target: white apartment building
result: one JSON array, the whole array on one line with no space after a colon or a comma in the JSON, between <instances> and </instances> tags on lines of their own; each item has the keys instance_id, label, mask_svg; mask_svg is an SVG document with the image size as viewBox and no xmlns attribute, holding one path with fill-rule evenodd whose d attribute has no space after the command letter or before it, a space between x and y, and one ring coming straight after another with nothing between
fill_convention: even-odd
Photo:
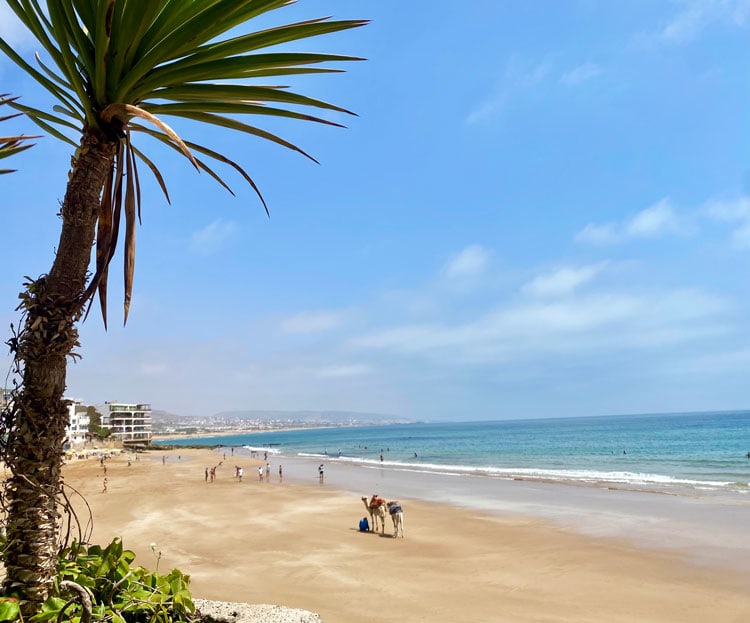
<instances>
[{"instance_id":1,"label":"white apartment building","mask_svg":"<svg viewBox=\"0 0 750 623\"><path fill-rule=\"evenodd\" d=\"M82 446L86 441L88 436L89 430L90 419L86 412L87 410L80 400L67 399L68 403L69 419L66 429L66 444L74 448Z\"/></svg>"},{"instance_id":2,"label":"white apartment building","mask_svg":"<svg viewBox=\"0 0 750 623\"><path fill-rule=\"evenodd\" d=\"M150 445L152 433L151 408L149 404L142 404L122 403L113 401L105 403L104 409L100 409L102 416L102 426L109 428L112 432L112 439L121 442L125 445Z\"/></svg>"}]
</instances>

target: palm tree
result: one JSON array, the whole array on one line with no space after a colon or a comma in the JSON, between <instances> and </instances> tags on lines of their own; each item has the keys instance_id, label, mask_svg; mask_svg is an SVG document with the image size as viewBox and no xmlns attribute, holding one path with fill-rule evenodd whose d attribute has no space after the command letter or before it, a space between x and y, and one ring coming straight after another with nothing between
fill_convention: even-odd
<instances>
[{"instance_id":1,"label":"palm tree","mask_svg":"<svg viewBox=\"0 0 750 623\"><path fill-rule=\"evenodd\" d=\"M138 132L174 149L229 190L229 186L213 167L222 165L236 170L252 187L266 206L253 180L240 165L209 147L182 138L162 120L168 116L216 126L268 140L305 154L293 144L238 117L258 114L339 125L299 111L312 108L347 113L343 108L258 81L272 77L341 71L327 65L357 57L288 51L288 43L361 26L365 21L332 21L324 17L252 32L247 22L292 3L288 0L47 0L5 0L47 53L32 66L1 38L0 49L56 98L52 112L11 103L47 132L75 148L61 210L61 235L50 273L27 282L20 296L23 326L10 342L22 382L15 396L12 414L5 421L7 439L4 458L12 473L5 490L7 513L7 545L3 555L7 573L4 590L21 596L24 617L37 611L54 581L59 528L58 500L61 492L62 445L67 418L62 396L66 386L66 362L79 344L76 326L97 292L106 328L108 270L124 220L125 322L130 308L135 252L135 227L141 204L138 164L145 164L167 196L167 186L158 168L135 139ZM93 244L97 243L95 265L89 273Z\"/></svg>"},{"instance_id":2,"label":"palm tree","mask_svg":"<svg viewBox=\"0 0 750 623\"><path fill-rule=\"evenodd\" d=\"M12 156L33 146L33 144L24 144L29 139L38 138L38 136L28 136L20 135L18 136L0 136L0 159ZM10 98L8 94L0 94L0 106L13 102L17 98ZM21 114L20 113L10 115L0 116L0 122L8 120ZM0 168L0 174L14 173L14 169L6 169Z\"/></svg>"}]
</instances>

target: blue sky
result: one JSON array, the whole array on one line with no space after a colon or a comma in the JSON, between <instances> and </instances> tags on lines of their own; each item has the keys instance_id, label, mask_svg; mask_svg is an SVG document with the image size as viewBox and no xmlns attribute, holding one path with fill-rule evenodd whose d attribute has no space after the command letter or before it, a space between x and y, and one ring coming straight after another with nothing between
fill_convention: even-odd
<instances>
[{"instance_id":1,"label":"blue sky","mask_svg":"<svg viewBox=\"0 0 750 623\"><path fill-rule=\"evenodd\" d=\"M326 15L374 20L368 27L297 46L367 57L341 74L288 81L296 90L350 108L358 117L331 116L349 127L340 129L301 123L262 123L314 155L321 165L273 145L219 132L185 129L185 138L213 144L250 170L271 208L269 220L250 188L228 173L235 199L180 158L158 152L172 200L168 206L153 180L145 180L143 226L139 228L134 295L128 327L122 328L121 255L110 270L110 329L93 313L81 328L82 360L69 366L67 394L93 404L109 400L150 402L155 409L200 416L235 409L351 410L394 414L420 419L496 419L749 408L750 391L750 0L509 1L477 0L461 3L305 0L276 14L276 23ZM7 336L22 279L49 271L60 230L56 211L63 196L71 150L47 137L13 162L19 172L1 178L0 325ZM41 94L18 70L0 58L0 88L34 105ZM0 32L31 60L35 47L15 26L4 4L0 6ZM35 129L21 121L4 123L1 134Z\"/></svg>"}]
</instances>

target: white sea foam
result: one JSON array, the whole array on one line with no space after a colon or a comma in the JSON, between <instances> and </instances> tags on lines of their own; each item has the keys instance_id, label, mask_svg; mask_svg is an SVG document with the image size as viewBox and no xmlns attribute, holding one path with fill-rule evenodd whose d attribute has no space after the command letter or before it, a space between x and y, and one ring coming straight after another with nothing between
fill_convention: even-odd
<instances>
[{"instance_id":1,"label":"white sea foam","mask_svg":"<svg viewBox=\"0 0 750 623\"><path fill-rule=\"evenodd\" d=\"M510 480L528 480L551 481L597 485L616 485L646 487L687 487L714 490L732 486L740 486L744 484L728 481L709 481L671 477L663 474L617 471L546 469L522 468L503 468L487 466L472 466L453 464L417 463L370 459L354 457L340 457L318 454L299 453L298 456L323 458L335 462L350 463L369 468L380 468L403 471L438 473L448 475L463 475L484 476Z\"/></svg>"},{"instance_id":2,"label":"white sea foam","mask_svg":"<svg viewBox=\"0 0 750 623\"><path fill-rule=\"evenodd\" d=\"M260 447L245 445L243 445L242 448L249 451L254 452L261 452L276 455L282 454L280 450L272 447L264 446Z\"/></svg>"}]
</instances>

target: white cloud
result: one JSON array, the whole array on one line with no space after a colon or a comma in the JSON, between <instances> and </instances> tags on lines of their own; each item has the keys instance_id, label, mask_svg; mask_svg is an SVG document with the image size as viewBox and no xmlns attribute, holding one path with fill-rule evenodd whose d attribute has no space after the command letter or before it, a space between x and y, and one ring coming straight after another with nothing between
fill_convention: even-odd
<instances>
[{"instance_id":1,"label":"white cloud","mask_svg":"<svg viewBox=\"0 0 750 623\"><path fill-rule=\"evenodd\" d=\"M351 339L350 346L358 349L382 351L423 358L431 362L441 362L445 365L518 363L524 361L541 361L552 355L579 358L589 352L648 351L668 345L679 345L726 333L730 330L722 318L727 306L723 300L699 291L672 290L637 293L612 292L554 301L534 302L506 306L459 324L415 324L392 327Z\"/></svg>"},{"instance_id":2,"label":"white cloud","mask_svg":"<svg viewBox=\"0 0 750 623\"><path fill-rule=\"evenodd\" d=\"M482 273L489 261L489 254L481 245L471 245L452 257L444 266L441 272L444 277L453 280L459 280L472 278L477 276Z\"/></svg>"},{"instance_id":3,"label":"white cloud","mask_svg":"<svg viewBox=\"0 0 750 623\"><path fill-rule=\"evenodd\" d=\"M711 219L728 223L734 225L735 229L732 233L732 240L735 245L742 248L750 248L750 197L741 197L736 199L720 201L716 200L709 202L702 212Z\"/></svg>"},{"instance_id":4,"label":"white cloud","mask_svg":"<svg viewBox=\"0 0 750 623\"><path fill-rule=\"evenodd\" d=\"M485 99L468 114L466 121L469 125L484 122L496 117L501 113L512 96L536 85L542 81L548 73L549 67L547 63L543 63L530 67L514 56L507 63L503 77L493 94Z\"/></svg>"},{"instance_id":5,"label":"white cloud","mask_svg":"<svg viewBox=\"0 0 750 623\"><path fill-rule=\"evenodd\" d=\"M715 200L709 201L703 211L709 216L716 219L728 222L742 222L750 220L750 197L742 197L732 200Z\"/></svg>"},{"instance_id":6,"label":"white cloud","mask_svg":"<svg viewBox=\"0 0 750 623\"><path fill-rule=\"evenodd\" d=\"M601 74L601 70L598 65L590 62L587 62L576 67L562 75L560 79L561 83L567 86L575 86L592 79Z\"/></svg>"},{"instance_id":7,"label":"white cloud","mask_svg":"<svg viewBox=\"0 0 750 623\"><path fill-rule=\"evenodd\" d=\"M623 230L626 237L658 237L667 234L672 234L679 233L682 228L676 213L667 199L662 199L661 201L643 210L634 216L630 221L625 224Z\"/></svg>"},{"instance_id":8,"label":"white cloud","mask_svg":"<svg viewBox=\"0 0 750 623\"><path fill-rule=\"evenodd\" d=\"M193 233L190 240L190 247L192 251L201 255L208 255L217 252L222 248L235 236L239 229L236 223L224 221L221 219L217 219L204 228Z\"/></svg>"},{"instance_id":9,"label":"white cloud","mask_svg":"<svg viewBox=\"0 0 750 623\"><path fill-rule=\"evenodd\" d=\"M304 312L284 319L280 324L280 329L282 333L293 334L306 334L323 332L334 328L341 322L341 314L334 312Z\"/></svg>"},{"instance_id":10,"label":"white cloud","mask_svg":"<svg viewBox=\"0 0 750 623\"><path fill-rule=\"evenodd\" d=\"M596 244L611 244L635 238L657 238L669 235L686 235L692 233L692 226L674 210L668 199L663 199L655 204L635 214L631 219L618 223L609 223L601 225L587 224L576 236L576 242Z\"/></svg>"},{"instance_id":11,"label":"white cloud","mask_svg":"<svg viewBox=\"0 0 750 623\"><path fill-rule=\"evenodd\" d=\"M522 293L541 298L566 296L571 294L582 286L593 281L604 269L607 263L603 262L598 264L578 267L563 267L551 273L537 276L531 281L522 286Z\"/></svg>"},{"instance_id":12,"label":"white cloud","mask_svg":"<svg viewBox=\"0 0 750 623\"><path fill-rule=\"evenodd\" d=\"M681 3L682 9L659 31L657 39L663 42L673 44L685 43L695 39L705 30L715 23L722 23L744 28L750 16L750 0L689 0Z\"/></svg>"},{"instance_id":13,"label":"white cloud","mask_svg":"<svg viewBox=\"0 0 750 623\"><path fill-rule=\"evenodd\" d=\"M333 365L323 367L317 370L317 376L324 378L344 378L360 376L368 374L371 370L369 366L361 364L354 364L350 365Z\"/></svg>"},{"instance_id":14,"label":"white cloud","mask_svg":"<svg viewBox=\"0 0 750 623\"><path fill-rule=\"evenodd\" d=\"M601 225L587 224L581 231L577 233L575 238L577 242L599 245L610 244L618 241L618 237L614 225L610 224Z\"/></svg>"}]
</instances>

